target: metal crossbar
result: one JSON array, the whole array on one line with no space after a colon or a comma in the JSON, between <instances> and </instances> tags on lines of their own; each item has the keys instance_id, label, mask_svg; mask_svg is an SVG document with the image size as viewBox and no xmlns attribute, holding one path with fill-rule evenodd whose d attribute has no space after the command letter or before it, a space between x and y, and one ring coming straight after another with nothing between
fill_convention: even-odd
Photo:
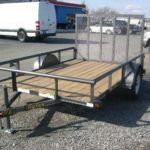
<instances>
[{"instance_id":1,"label":"metal crossbar","mask_svg":"<svg viewBox=\"0 0 150 150\"><path fill-rule=\"evenodd\" d=\"M92 80L83 79L72 77L64 76L60 75L48 74L44 74L33 72L19 70L15 69L11 69L0 67L0 70L8 72L17 73L26 74L34 76L38 76L50 78L63 80L75 82L85 83L89 84L93 84L96 83Z\"/></svg>"}]
</instances>

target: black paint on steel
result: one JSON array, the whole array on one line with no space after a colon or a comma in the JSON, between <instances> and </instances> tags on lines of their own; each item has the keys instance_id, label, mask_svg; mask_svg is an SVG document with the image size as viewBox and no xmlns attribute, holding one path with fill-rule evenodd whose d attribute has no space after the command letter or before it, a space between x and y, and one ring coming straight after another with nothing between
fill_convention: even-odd
<instances>
[{"instance_id":1,"label":"black paint on steel","mask_svg":"<svg viewBox=\"0 0 150 150\"><path fill-rule=\"evenodd\" d=\"M7 110L9 107L9 101L8 94L8 90L6 86L3 87L4 97L4 104ZM7 116L6 119L6 127L7 129L11 129L11 127L10 116Z\"/></svg>"},{"instance_id":2,"label":"black paint on steel","mask_svg":"<svg viewBox=\"0 0 150 150\"><path fill-rule=\"evenodd\" d=\"M90 100L92 104L94 101L94 84L91 84L90 89L90 96L91 100Z\"/></svg>"},{"instance_id":3,"label":"black paint on steel","mask_svg":"<svg viewBox=\"0 0 150 150\"><path fill-rule=\"evenodd\" d=\"M9 100L8 107L10 107L13 103L21 94L21 92L16 92L14 96Z\"/></svg>"},{"instance_id":4,"label":"black paint on steel","mask_svg":"<svg viewBox=\"0 0 150 150\"><path fill-rule=\"evenodd\" d=\"M77 78L73 77L64 76L52 74L44 74L33 72L19 70L4 68L0 67L0 70L8 72L16 73L20 73L36 76L38 76L50 78L59 79L69 81L82 83L91 84L95 84L94 80L90 80ZM13 82L15 83L15 78ZM15 86L14 87L15 89Z\"/></svg>"},{"instance_id":5,"label":"black paint on steel","mask_svg":"<svg viewBox=\"0 0 150 150\"><path fill-rule=\"evenodd\" d=\"M74 51L74 55L73 59L76 59L77 57L77 49L75 47Z\"/></svg>"},{"instance_id":6,"label":"black paint on steel","mask_svg":"<svg viewBox=\"0 0 150 150\"><path fill-rule=\"evenodd\" d=\"M58 100L58 79L55 79L55 97L54 95L55 98L53 99Z\"/></svg>"},{"instance_id":7,"label":"black paint on steel","mask_svg":"<svg viewBox=\"0 0 150 150\"><path fill-rule=\"evenodd\" d=\"M123 65L122 70L121 82L124 83L125 73L126 66L124 66Z\"/></svg>"},{"instance_id":8,"label":"black paint on steel","mask_svg":"<svg viewBox=\"0 0 150 150\"><path fill-rule=\"evenodd\" d=\"M16 72L12 72L12 83L13 91L17 91L17 85L16 76Z\"/></svg>"}]
</instances>

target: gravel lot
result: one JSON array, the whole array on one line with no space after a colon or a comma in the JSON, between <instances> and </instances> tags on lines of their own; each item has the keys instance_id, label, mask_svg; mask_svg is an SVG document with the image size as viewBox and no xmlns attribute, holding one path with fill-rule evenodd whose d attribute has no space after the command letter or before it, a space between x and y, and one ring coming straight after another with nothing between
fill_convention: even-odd
<instances>
[{"instance_id":1,"label":"gravel lot","mask_svg":"<svg viewBox=\"0 0 150 150\"><path fill-rule=\"evenodd\" d=\"M150 77L150 64L149 66L150 55L148 49L145 49L146 54L145 67L148 73L144 76L142 92L139 99L135 101L130 100L124 96L121 90L117 90L107 97L105 106L100 110L92 110L79 106L68 104L64 104L48 108L50 109L41 109L24 112L19 113L11 117L13 127L19 131L14 134L9 135L0 131L0 150L18 150L22 149L43 150L80 150L84 149L89 150L127 150L125 149L134 150L150 150ZM74 46L74 34L66 34L62 33L57 35L57 37L47 39L43 43L39 43L33 40L27 43L21 43L12 38L0 38L0 61L8 60L9 59L32 54L68 47ZM14 106L20 106L30 101L40 100L39 97L23 94L20 100L15 101ZM3 96L1 91L0 94L0 103L2 103Z\"/></svg>"}]
</instances>

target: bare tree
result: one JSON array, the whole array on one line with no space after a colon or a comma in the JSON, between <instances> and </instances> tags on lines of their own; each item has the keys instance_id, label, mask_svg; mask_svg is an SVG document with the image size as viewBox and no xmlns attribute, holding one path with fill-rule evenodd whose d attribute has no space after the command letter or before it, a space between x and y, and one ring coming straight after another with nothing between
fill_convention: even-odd
<instances>
[{"instance_id":1,"label":"bare tree","mask_svg":"<svg viewBox=\"0 0 150 150\"><path fill-rule=\"evenodd\" d=\"M91 13L93 16L107 16L112 17L117 14L119 13L115 10L111 8L107 7L102 7L104 8L95 9L97 10L92 10Z\"/></svg>"}]
</instances>

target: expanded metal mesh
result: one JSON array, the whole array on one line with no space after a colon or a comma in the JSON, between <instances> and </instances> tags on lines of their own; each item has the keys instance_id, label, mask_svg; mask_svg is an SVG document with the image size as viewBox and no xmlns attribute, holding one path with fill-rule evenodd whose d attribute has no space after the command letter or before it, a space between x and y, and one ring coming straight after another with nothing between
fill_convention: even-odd
<instances>
[{"instance_id":1,"label":"expanded metal mesh","mask_svg":"<svg viewBox=\"0 0 150 150\"><path fill-rule=\"evenodd\" d=\"M144 16L140 15L118 15L114 17L99 17L88 15L77 15L76 18L76 47L78 51L78 55L77 55L79 59L98 60L112 62L117 62L122 63L142 53L142 46L144 26Z\"/></svg>"}]
</instances>

